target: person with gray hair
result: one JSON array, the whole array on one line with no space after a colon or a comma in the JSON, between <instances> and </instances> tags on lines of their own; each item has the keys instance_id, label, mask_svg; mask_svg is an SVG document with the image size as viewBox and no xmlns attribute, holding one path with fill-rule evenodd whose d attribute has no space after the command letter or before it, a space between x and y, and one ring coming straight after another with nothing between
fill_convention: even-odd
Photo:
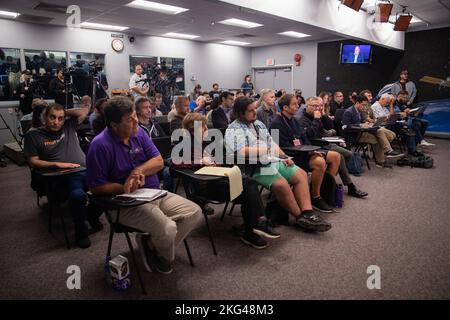
<instances>
[{"instance_id":1,"label":"person with gray hair","mask_svg":"<svg viewBox=\"0 0 450 320\"><path fill-rule=\"evenodd\" d=\"M258 102L259 106L257 110L257 120L261 121L267 128L270 126L271 121L275 118L278 113L275 104L275 91L272 89L263 89L260 93L260 98Z\"/></svg>"},{"instance_id":2,"label":"person with gray hair","mask_svg":"<svg viewBox=\"0 0 450 320\"><path fill-rule=\"evenodd\" d=\"M388 118L389 117L395 113L394 108L393 102L395 101L394 97L390 94L388 93L384 93L384 95L383 93L378 101L377 101L371 106L375 120L378 118L384 117Z\"/></svg>"}]
</instances>

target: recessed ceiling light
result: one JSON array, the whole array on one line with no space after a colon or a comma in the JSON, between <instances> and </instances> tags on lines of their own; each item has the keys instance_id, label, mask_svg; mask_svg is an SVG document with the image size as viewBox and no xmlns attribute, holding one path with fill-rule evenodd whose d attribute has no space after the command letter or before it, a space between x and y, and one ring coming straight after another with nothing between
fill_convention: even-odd
<instances>
[{"instance_id":1,"label":"recessed ceiling light","mask_svg":"<svg viewBox=\"0 0 450 320\"><path fill-rule=\"evenodd\" d=\"M219 43L230 45L248 45L252 43L238 41L230 40L225 40L227 41L223 41Z\"/></svg>"},{"instance_id":2,"label":"recessed ceiling light","mask_svg":"<svg viewBox=\"0 0 450 320\"><path fill-rule=\"evenodd\" d=\"M16 18L21 14L14 12L4 11L0 11L0 16L15 18Z\"/></svg>"},{"instance_id":3,"label":"recessed ceiling light","mask_svg":"<svg viewBox=\"0 0 450 320\"><path fill-rule=\"evenodd\" d=\"M81 27L88 28L104 30L122 31L128 29L130 28L128 27L127 27L112 25L103 24L87 22L82 22L81 25Z\"/></svg>"},{"instance_id":4,"label":"recessed ceiling light","mask_svg":"<svg viewBox=\"0 0 450 320\"><path fill-rule=\"evenodd\" d=\"M126 6L145 10L154 11L167 14L171 14L175 15L190 10L185 8L169 5L164 4L150 1L140 0L136 0L126 4Z\"/></svg>"},{"instance_id":5,"label":"recessed ceiling light","mask_svg":"<svg viewBox=\"0 0 450 320\"><path fill-rule=\"evenodd\" d=\"M222 24L236 26L246 28L253 28L262 26L264 25L248 21L232 18L230 19L228 19L218 22Z\"/></svg>"},{"instance_id":6,"label":"recessed ceiling light","mask_svg":"<svg viewBox=\"0 0 450 320\"><path fill-rule=\"evenodd\" d=\"M201 36L187 34L177 33L170 32L163 35L163 36L168 37L176 38L187 39L193 39L198 38Z\"/></svg>"},{"instance_id":7,"label":"recessed ceiling light","mask_svg":"<svg viewBox=\"0 0 450 320\"><path fill-rule=\"evenodd\" d=\"M287 31L283 32L277 34L282 35L289 37L298 38L300 38L309 37L310 35L298 32L292 31Z\"/></svg>"}]
</instances>

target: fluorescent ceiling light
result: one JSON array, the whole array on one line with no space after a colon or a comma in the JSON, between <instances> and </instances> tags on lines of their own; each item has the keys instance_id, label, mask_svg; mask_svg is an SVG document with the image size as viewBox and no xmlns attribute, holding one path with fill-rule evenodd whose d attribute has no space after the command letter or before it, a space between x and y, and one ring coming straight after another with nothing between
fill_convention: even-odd
<instances>
[{"instance_id":1,"label":"fluorescent ceiling light","mask_svg":"<svg viewBox=\"0 0 450 320\"><path fill-rule=\"evenodd\" d=\"M171 14L175 15L190 10L185 8L169 5L164 4L150 1L140 0L136 0L126 4L126 6L145 10L154 11L167 14Z\"/></svg>"},{"instance_id":2,"label":"fluorescent ceiling light","mask_svg":"<svg viewBox=\"0 0 450 320\"><path fill-rule=\"evenodd\" d=\"M19 13L6 11L0 11L0 16L2 16L16 18L20 15Z\"/></svg>"},{"instance_id":3,"label":"fluorescent ceiling light","mask_svg":"<svg viewBox=\"0 0 450 320\"><path fill-rule=\"evenodd\" d=\"M170 32L165 34L162 36L175 38L188 39L193 39L201 37L196 35L185 34L179 33Z\"/></svg>"},{"instance_id":4,"label":"fluorescent ceiling light","mask_svg":"<svg viewBox=\"0 0 450 320\"><path fill-rule=\"evenodd\" d=\"M103 24L87 22L82 22L81 25L81 27L88 28L105 30L122 31L130 28L128 27L127 27L112 25Z\"/></svg>"},{"instance_id":5,"label":"fluorescent ceiling light","mask_svg":"<svg viewBox=\"0 0 450 320\"><path fill-rule=\"evenodd\" d=\"M246 28L253 28L262 26L264 25L248 21L232 18L233 19L228 19L218 22L222 24L236 26Z\"/></svg>"},{"instance_id":6,"label":"fluorescent ceiling light","mask_svg":"<svg viewBox=\"0 0 450 320\"><path fill-rule=\"evenodd\" d=\"M237 41L231 40L228 40L220 42L223 44L232 45L248 45L252 43Z\"/></svg>"},{"instance_id":7,"label":"fluorescent ceiling light","mask_svg":"<svg viewBox=\"0 0 450 320\"><path fill-rule=\"evenodd\" d=\"M309 37L310 35L298 32L292 31L285 31L277 34L282 35L295 38L300 38Z\"/></svg>"}]
</instances>

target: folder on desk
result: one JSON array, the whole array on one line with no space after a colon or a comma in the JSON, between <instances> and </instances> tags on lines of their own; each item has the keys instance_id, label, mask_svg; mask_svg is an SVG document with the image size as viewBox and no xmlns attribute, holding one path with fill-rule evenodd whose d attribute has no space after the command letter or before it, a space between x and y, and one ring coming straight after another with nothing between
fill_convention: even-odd
<instances>
[{"instance_id":1,"label":"folder on desk","mask_svg":"<svg viewBox=\"0 0 450 320\"><path fill-rule=\"evenodd\" d=\"M195 174L206 175L221 176L228 177L229 181L230 193L230 200L232 201L236 198L242 193L243 189L242 178L242 174L238 166L234 166L230 168L228 167L222 167L206 166L195 172Z\"/></svg>"}]
</instances>

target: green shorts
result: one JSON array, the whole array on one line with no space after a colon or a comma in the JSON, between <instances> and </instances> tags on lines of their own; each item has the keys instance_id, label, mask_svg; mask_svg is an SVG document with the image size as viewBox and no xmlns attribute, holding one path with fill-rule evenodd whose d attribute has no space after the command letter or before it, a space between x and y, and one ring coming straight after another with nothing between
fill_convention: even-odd
<instances>
[{"instance_id":1,"label":"green shorts","mask_svg":"<svg viewBox=\"0 0 450 320\"><path fill-rule=\"evenodd\" d=\"M275 162L260 168L258 170L252 177L255 181L266 188L270 189L273 182L279 178L284 177L290 184L292 177L299 168L295 165L289 166L286 165L282 162Z\"/></svg>"}]
</instances>

